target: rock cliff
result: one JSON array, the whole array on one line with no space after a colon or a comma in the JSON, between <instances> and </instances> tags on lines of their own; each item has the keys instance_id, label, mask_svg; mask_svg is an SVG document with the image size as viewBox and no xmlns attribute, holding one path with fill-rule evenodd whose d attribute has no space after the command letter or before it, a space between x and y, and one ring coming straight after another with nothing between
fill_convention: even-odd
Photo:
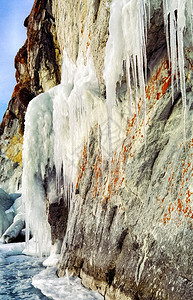
<instances>
[{"instance_id":1,"label":"rock cliff","mask_svg":"<svg viewBox=\"0 0 193 300\"><path fill-rule=\"evenodd\" d=\"M61 54L57 39L54 18L52 12L52 3L49 1L35 1L30 14L24 21L24 26L27 27L27 38L25 43L18 52L15 58L16 78L17 83L15 87L7 109L4 115L3 120L0 126L0 149L1 153L0 158L1 163L0 170L1 168L0 175L1 186L9 192L16 190L21 187L22 161L22 150L25 112L30 101L37 95L47 90L56 85L60 82L61 74Z\"/></svg>"},{"instance_id":2,"label":"rock cliff","mask_svg":"<svg viewBox=\"0 0 193 300\"><path fill-rule=\"evenodd\" d=\"M110 118L104 118L105 110L101 112L98 121L91 125L85 144L78 147L79 162L76 180L69 183L74 186L70 192L62 190L65 185L65 166L63 166L58 179L56 162L52 164L52 140L50 136L56 134L51 115L55 113L53 99L60 89L54 89L29 103L31 111L41 101L46 100L41 107L39 118L43 123L35 124L31 131L35 130L42 137L41 129L44 124L46 141L36 137L41 149L37 149L37 144L30 143L30 151L37 154L48 153L40 167L39 160L31 178L41 186L41 196L45 202L45 210L50 227L52 243L62 243L61 253L58 265L58 276L64 276L66 269L81 277L84 285L97 290L104 295L105 299L158 300L182 300L193 299L193 275L192 244L193 194L192 181L193 169L192 160L193 134L192 130L193 86L193 54L190 38L191 30L188 18L183 42L179 35L184 31L183 16L173 2L172 10L167 14L167 1L152 1L140 1L147 4L145 11L149 12L145 53L142 46L142 54L148 59L143 61L142 69L146 69L144 97L140 95L142 76L136 84L135 71L140 78L140 60L131 60L129 71L124 57L120 59L122 72L120 80L115 82L117 118L111 117L112 135L106 134L106 144L104 139L103 127L108 126ZM112 4L123 3L118 1L104 0L46 1L36 0L31 13L25 22L28 30L28 39L16 56L16 77L18 82L1 126L1 151L4 155L4 159L17 163L21 163L20 152L15 150L21 143L24 126L23 119L28 102L35 96L49 89L60 82L61 59L66 55L74 65L72 69L78 67L80 55L84 58L84 65L88 64L88 54L92 57L98 84L96 89L89 87L86 97L93 100L92 107L103 105L108 97L108 89L103 74L107 44L113 32L112 13ZM76 88L77 99L80 94L76 84L79 78L81 83L90 76L77 71L78 77L71 85L71 91ZM66 120L62 138L70 127ZM127 28L127 37L130 42L133 33ZM181 12L185 2L187 5L186 16L190 4L188 0L182 3ZM46 118L50 121L51 130L46 127ZM68 72L68 60L62 73ZM128 112L130 93L133 97ZM49 152L42 147L49 144ZM166 36L172 27L172 35ZM112 54L117 55L112 45ZM175 60L180 62L174 68ZM183 48L183 61L180 53ZM46 115L46 108L50 111ZM128 5L128 10L133 8Z\"/></svg>"}]
</instances>

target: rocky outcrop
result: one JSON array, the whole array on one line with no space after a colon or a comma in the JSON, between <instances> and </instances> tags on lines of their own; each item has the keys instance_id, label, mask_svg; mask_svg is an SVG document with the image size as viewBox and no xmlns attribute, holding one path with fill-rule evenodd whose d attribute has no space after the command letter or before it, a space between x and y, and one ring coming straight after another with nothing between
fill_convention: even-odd
<instances>
[{"instance_id":1,"label":"rocky outcrop","mask_svg":"<svg viewBox=\"0 0 193 300\"><path fill-rule=\"evenodd\" d=\"M16 78L17 83L0 127L0 148L1 154L0 158L1 162L1 174L0 176L1 186L5 188L8 192L13 192L21 187L22 161L22 150L25 112L30 101L33 97L47 90L56 85L60 82L61 62L61 52L58 45L54 19L52 11L52 2L50 1L36 0L30 14L23 23L27 28L27 39L24 45L18 52L15 58ZM9 178L13 178L10 183ZM8 176L4 175L9 172Z\"/></svg>"}]
</instances>

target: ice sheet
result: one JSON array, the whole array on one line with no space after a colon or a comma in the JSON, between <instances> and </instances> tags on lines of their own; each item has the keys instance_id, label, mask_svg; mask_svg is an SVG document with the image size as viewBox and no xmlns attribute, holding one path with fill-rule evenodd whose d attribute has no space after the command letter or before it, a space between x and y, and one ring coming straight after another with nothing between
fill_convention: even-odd
<instances>
[{"instance_id":1,"label":"ice sheet","mask_svg":"<svg viewBox=\"0 0 193 300\"><path fill-rule=\"evenodd\" d=\"M16 243L4 244L0 242L0 257L5 257L17 255L22 254L22 250L23 251L25 247L25 243L21 242L23 243Z\"/></svg>"},{"instance_id":2,"label":"ice sheet","mask_svg":"<svg viewBox=\"0 0 193 300\"><path fill-rule=\"evenodd\" d=\"M69 276L69 285L66 277L60 278L57 277L55 267L45 269L42 264L43 260L35 257L30 257L22 254L26 243L0 244L0 287L1 285L0 294L0 299L6 300L17 299L49 299L60 299L67 300L73 299L92 300L99 300L104 299L101 295L96 292L93 292L83 287L80 279ZM38 292L35 287L42 291L42 293ZM30 285L32 282L35 288Z\"/></svg>"},{"instance_id":3,"label":"ice sheet","mask_svg":"<svg viewBox=\"0 0 193 300\"><path fill-rule=\"evenodd\" d=\"M48 297L52 297L55 300L59 300L63 299L68 300L101 300L105 298L97 292L91 291L87 289L84 288L81 284L81 280L78 278L76 278L69 276L69 285L67 277L58 278L56 274L56 268L46 268L48 269L44 270L39 274L33 277L32 282L33 286L40 289L42 293Z\"/></svg>"}]
</instances>

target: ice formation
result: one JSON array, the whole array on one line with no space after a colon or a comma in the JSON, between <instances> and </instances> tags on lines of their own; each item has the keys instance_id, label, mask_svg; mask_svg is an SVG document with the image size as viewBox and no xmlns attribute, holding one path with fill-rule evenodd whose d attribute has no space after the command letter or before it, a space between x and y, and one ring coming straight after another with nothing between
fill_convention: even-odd
<instances>
[{"instance_id":1,"label":"ice formation","mask_svg":"<svg viewBox=\"0 0 193 300\"><path fill-rule=\"evenodd\" d=\"M63 175L63 191L65 200L69 203L69 199L72 197L73 189L76 185L78 174L78 164L81 157L83 146L89 147L89 137L91 128L98 125L98 135L101 135L98 139L103 157L109 157L107 142L108 120L108 116L105 102L99 96L98 82L95 73L92 57L87 53L86 57L80 54L75 65L68 57L64 50L63 59L63 67L62 80L61 84L53 88L49 91L43 94L38 96L31 101L26 114L24 139L23 154L23 163L24 167L22 184L23 188L23 198L25 202L26 216L27 238L31 229L35 240L40 247L39 252L44 254L46 250L50 251L50 227L47 221L45 195L43 184L46 169L48 165L51 167L55 166L59 186L62 173ZM113 122L112 127L116 135L114 139L120 138L123 134L122 126L117 127L117 124L121 124L121 115L115 107L112 111ZM113 147L117 147L117 143L115 139Z\"/></svg>"},{"instance_id":2,"label":"ice formation","mask_svg":"<svg viewBox=\"0 0 193 300\"><path fill-rule=\"evenodd\" d=\"M130 97L130 111L134 113L132 106L135 98L135 112L138 118L138 102L141 96L143 103L144 119L146 116L146 105L145 88L147 63L146 58L146 45L148 26L150 23L150 18L151 8L154 4L154 0L113 0L111 6L111 12L109 26L109 37L106 48L104 76L106 87L107 99L106 99L109 117L111 120L111 114L112 108L116 103L116 88L118 83L121 79L126 68L128 90ZM191 29L192 27L192 0L162 0L163 10L166 33L166 39L171 71L171 76L172 100L174 101L175 80L178 88L178 76L180 80L180 88L182 95L184 118L186 117L186 92L184 66L184 32L188 22ZM111 122L109 122L109 138L111 141Z\"/></svg>"},{"instance_id":3,"label":"ice formation","mask_svg":"<svg viewBox=\"0 0 193 300\"><path fill-rule=\"evenodd\" d=\"M101 300L105 298L97 292L95 291L88 290L82 286L81 281L81 279L70 276L69 277L69 278L66 277L58 278L56 274L56 268L49 268L45 270L44 270L40 273L34 276L32 280L32 284L37 288L41 290L42 293L48 297L50 297L55 300L65 299L68 300L78 299L91 300Z\"/></svg>"},{"instance_id":4,"label":"ice formation","mask_svg":"<svg viewBox=\"0 0 193 300\"><path fill-rule=\"evenodd\" d=\"M15 243L5 244L1 244L1 241L0 243L0 258L5 258L9 256L13 256L22 254L22 250L23 251L25 247L25 243L24 242L22 243Z\"/></svg>"},{"instance_id":5,"label":"ice formation","mask_svg":"<svg viewBox=\"0 0 193 300\"><path fill-rule=\"evenodd\" d=\"M145 111L146 111L145 88L145 78L144 69L146 69L146 45L147 19L146 6L149 7L149 0L137 0L139 1L131 0L132 1L124 0L113 0L111 7L111 12L109 26L110 35L106 47L106 52L104 66L105 66L103 75L106 85L106 100L109 118L109 129L110 151L111 153L111 127L112 109L116 101L116 88L117 84L122 78L124 70L124 61L126 66L127 79L128 83L128 91L130 95L130 110L132 113L132 106L133 98L135 98L135 109L137 117L138 115L138 99L142 96ZM131 80L134 84L134 96L131 86ZM144 116L146 116L145 112Z\"/></svg>"},{"instance_id":6,"label":"ice formation","mask_svg":"<svg viewBox=\"0 0 193 300\"><path fill-rule=\"evenodd\" d=\"M45 195L43 186L45 169L48 164L53 165L53 102L52 100L53 90L52 90L33 99L33 101L29 104L28 111L26 115L23 151L23 162L24 166L23 171L22 185L23 187L22 191L25 207L26 228L27 240L29 240L30 233L30 229L32 230L34 237L37 242L37 251L41 255L49 250L50 236L50 227L47 221Z\"/></svg>"},{"instance_id":7,"label":"ice formation","mask_svg":"<svg viewBox=\"0 0 193 300\"><path fill-rule=\"evenodd\" d=\"M72 183L75 183L77 176L77 166L81 153L83 144L87 142L89 137L89 132L93 124L97 122L97 117L99 117L97 103L94 97L97 97L98 87L97 79L95 73L93 63L91 58L87 55L87 63L85 63L83 55L79 55L76 65L69 59L65 51L64 50L63 59L63 68L61 85L57 88L53 102L54 103L53 114L54 142L54 160L56 168L56 172L59 178L61 177L61 169L63 169L64 179L64 186L66 187L66 191L72 188L71 187ZM103 104L98 101L99 106ZM66 198L70 198L67 194Z\"/></svg>"},{"instance_id":8,"label":"ice formation","mask_svg":"<svg viewBox=\"0 0 193 300\"><path fill-rule=\"evenodd\" d=\"M64 179L64 186L68 189L69 185L76 184L77 176L77 168L82 152L83 146L87 144L89 148L89 137L91 128L98 124L98 135L100 135L99 144L103 157L109 157L108 134L108 110L104 101L104 100L99 97L99 92L98 81L96 77L94 65L88 49L88 51L85 58L81 53L78 57L76 65L69 59L65 51L63 55L63 72L61 85L57 88L53 102L54 103L53 116L54 140L54 160L58 177L61 178L61 168L63 169ZM117 124L122 124L121 116L116 107L115 106L111 113L111 118L113 118L112 130L117 133L113 141L113 151L117 145L115 139L122 137L123 133L122 126L117 127Z\"/></svg>"},{"instance_id":9,"label":"ice formation","mask_svg":"<svg viewBox=\"0 0 193 300\"><path fill-rule=\"evenodd\" d=\"M25 243L20 243L2 244L0 243L0 298L5 300L10 299L64 299L68 300L72 299L93 300L101 300L105 298L98 293L89 290L82 286L80 279L69 276L69 285L66 277L58 278L56 274L56 267L48 268L43 270L42 263L42 259L22 255ZM33 286L34 285L39 290L36 290ZM45 296L40 293L40 289Z\"/></svg>"},{"instance_id":10,"label":"ice formation","mask_svg":"<svg viewBox=\"0 0 193 300\"><path fill-rule=\"evenodd\" d=\"M184 61L184 32L186 28L187 23L189 23L192 32L192 0L163 0L164 17L164 21L166 28L166 37L168 53L169 58L170 62L172 83L171 81L172 93L172 101L174 101L174 84L175 78L178 86L178 77L180 77L180 88L182 96L183 109L184 117L184 139L186 136L185 130L186 110L186 88L185 84Z\"/></svg>"},{"instance_id":11,"label":"ice formation","mask_svg":"<svg viewBox=\"0 0 193 300\"><path fill-rule=\"evenodd\" d=\"M61 176L63 173L63 190L66 201L70 201L77 179L78 165L84 144L89 148L89 137L91 128L98 125L98 139L103 158L108 158L110 162L113 153L118 146L117 141L124 139L126 119L133 114L139 115L138 102L142 98L142 111L144 115L144 125L146 114L146 105L145 88L147 63L146 58L146 44L148 28L150 21L151 8L154 4L153 0L112 0L109 28L109 37L106 48L103 74L106 86L106 104L99 94L98 83L92 58L89 54L89 50L84 54L80 51L76 64L71 61L64 49L63 60L62 80L60 85L33 99L28 107L25 126L23 158L24 169L22 186L26 209L26 220L28 231L28 238L30 228L41 249L39 249L41 253L45 251L42 247L46 248L50 241L50 227L47 221L45 195L43 185L46 167L55 165L59 185ZM184 117L186 113L186 98L183 45L183 37L187 19L191 22L191 14L188 10L192 5L192 0L163 0L163 8L166 31L166 37L171 68L172 80L172 90L174 95L175 80L178 81L178 71L179 73L180 85L183 101ZM130 101L127 117L123 121L116 99L117 84L121 81L124 74L126 74L127 82L127 89Z\"/></svg>"}]
</instances>

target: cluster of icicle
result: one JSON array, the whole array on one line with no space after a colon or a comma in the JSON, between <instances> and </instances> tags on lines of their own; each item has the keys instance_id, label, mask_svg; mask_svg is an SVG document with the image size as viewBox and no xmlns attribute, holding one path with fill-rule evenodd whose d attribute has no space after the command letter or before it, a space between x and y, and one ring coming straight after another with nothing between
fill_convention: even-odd
<instances>
[{"instance_id":1,"label":"cluster of icicle","mask_svg":"<svg viewBox=\"0 0 193 300\"><path fill-rule=\"evenodd\" d=\"M109 28L110 35L106 47L104 78L106 85L106 104L99 96L99 89L94 66L88 50L86 59L80 51L76 65L69 59L65 51L63 57L62 81L60 85L41 95L32 100L27 110L25 127L23 159L24 168L23 173L23 196L26 208L26 221L29 234L30 227L42 253L42 246L47 245L50 240L50 228L47 222L45 197L43 185L46 167L55 165L58 179L63 175L64 189L64 196L67 189L76 185L78 164L81 156L83 145L89 145L89 135L92 127L98 124L99 145L103 156L111 157L116 144L112 139L119 140L124 137L122 133L121 114L117 112L116 97L116 87L123 74L123 65L127 74L128 92L130 96L130 114L135 110L137 115L138 100L141 96L143 104L144 119L146 115L145 85L147 64L146 57L146 47L148 26L150 26L151 9L153 5L153 0L112 0ZM186 25L187 17L191 21L192 0L163 0L163 7L167 44L172 76L172 90L174 85L174 78L178 78L178 72L180 75L180 84L185 114L186 102L183 45L183 35ZM116 133L114 137L112 132Z\"/></svg>"},{"instance_id":2,"label":"cluster of icicle","mask_svg":"<svg viewBox=\"0 0 193 300\"><path fill-rule=\"evenodd\" d=\"M65 51L63 52L63 72L61 84L53 88L47 92L36 97L30 103L26 114L23 153L23 162L24 166L22 183L23 185L23 198L25 202L27 235L29 237L31 228L39 253L45 253L50 243L50 227L47 221L44 185L47 167L51 168L55 167L57 176L56 185L51 187L54 195L56 189L60 188L61 176L64 176L62 181L64 197L67 202L72 196L78 176L78 166L84 146L89 144L89 140L90 130L95 126L97 127L98 137L98 142L103 158L109 157L108 134L108 116L105 101L99 97L99 92L98 83L93 62L88 50L85 65L85 57L80 53L76 65L69 59ZM112 115L114 121L112 127L115 134L114 139L118 136L121 141L123 132L122 128L125 126L116 126L122 122L120 114L115 106ZM114 142L114 146L118 145Z\"/></svg>"},{"instance_id":3,"label":"cluster of icicle","mask_svg":"<svg viewBox=\"0 0 193 300\"><path fill-rule=\"evenodd\" d=\"M164 21L166 30L166 36L168 55L170 63L171 73L172 102L174 99L174 79L176 79L177 87L178 89L178 77L180 77L180 88L182 96L184 125L184 139L186 139L186 127L185 123L186 119L186 88L185 83L184 60L184 33L186 26L190 26L191 36L193 32L192 30L193 0L163 0Z\"/></svg>"},{"instance_id":4,"label":"cluster of icicle","mask_svg":"<svg viewBox=\"0 0 193 300\"><path fill-rule=\"evenodd\" d=\"M132 113L132 104L134 101L136 114L138 117L138 101L141 97L143 104L144 118L146 118L146 104L145 89L147 65L146 54L147 31L150 25L151 11L155 1L151 0L112 0L109 28L110 35L107 43L106 50L104 76L106 87L107 97L106 101L109 115L111 115L112 108L115 104L116 94L116 85L121 79L123 71L123 63L125 63L127 79L128 89L130 97L130 110ZM172 102L174 99L174 80L175 78L178 86L178 77L180 77L180 88L182 96L184 117L185 122L186 110L186 93L184 67L184 32L187 25L191 27L192 34L192 25L193 7L192 0L164 0L159 2L163 7L163 13L166 35L167 48L171 71ZM135 84L131 88L131 80ZM111 135L111 131L109 128L109 135Z\"/></svg>"}]
</instances>

